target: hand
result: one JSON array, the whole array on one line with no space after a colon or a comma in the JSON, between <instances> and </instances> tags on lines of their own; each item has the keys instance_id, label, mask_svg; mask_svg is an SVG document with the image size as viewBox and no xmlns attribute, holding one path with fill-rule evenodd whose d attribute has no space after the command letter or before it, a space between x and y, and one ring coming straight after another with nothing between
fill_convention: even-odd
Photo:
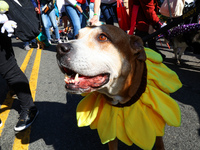
<instances>
[{"instance_id":1,"label":"hand","mask_svg":"<svg viewBox=\"0 0 200 150\"><path fill-rule=\"evenodd\" d=\"M36 7L35 10L37 14L40 14L40 11L38 7Z\"/></svg>"},{"instance_id":2,"label":"hand","mask_svg":"<svg viewBox=\"0 0 200 150\"><path fill-rule=\"evenodd\" d=\"M76 7L81 14L83 12L82 8L78 5L76 5Z\"/></svg>"},{"instance_id":3,"label":"hand","mask_svg":"<svg viewBox=\"0 0 200 150\"><path fill-rule=\"evenodd\" d=\"M162 28L167 25L165 22L164 22L161 27Z\"/></svg>"},{"instance_id":4,"label":"hand","mask_svg":"<svg viewBox=\"0 0 200 150\"><path fill-rule=\"evenodd\" d=\"M152 27L156 30L160 29L162 25L163 25L161 21L159 21Z\"/></svg>"},{"instance_id":5,"label":"hand","mask_svg":"<svg viewBox=\"0 0 200 150\"><path fill-rule=\"evenodd\" d=\"M8 33L8 37L11 37L14 32L14 29L17 28L17 23L11 20L10 20L6 22L5 22L2 27L1 29L1 33L5 33L6 30Z\"/></svg>"},{"instance_id":6,"label":"hand","mask_svg":"<svg viewBox=\"0 0 200 150\"><path fill-rule=\"evenodd\" d=\"M98 16L96 15L94 15L92 19L90 21L90 25L95 25L98 21Z\"/></svg>"}]
</instances>

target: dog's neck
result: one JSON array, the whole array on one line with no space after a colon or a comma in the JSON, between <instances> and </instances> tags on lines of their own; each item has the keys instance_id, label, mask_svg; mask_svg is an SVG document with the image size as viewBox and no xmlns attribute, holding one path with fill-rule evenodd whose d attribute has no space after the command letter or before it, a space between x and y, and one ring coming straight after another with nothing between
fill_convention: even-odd
<instances>
[{"instance_id":1,"label":"dog's neck","mask_svg":"<svg viewBox=\"0 0 200 150\"><path fill-rule=\"evenodd\" d=\"M145 91L147 83L147 72L146 65L144 62L143 73L142 71L141 77L140 79L136 77L134 79L133 77L133 82L137 80L139 80L139 85L135 85L134 87L131 87L131 89L133 88L134 90L130 93L129 91L125 92L126 94L126 96L119 95L113 96L111 97L113 98L106 96L108 95L105 95L106 99L110 104L115 106L118 107L122 107L129 106L133 104L138 101L141 96ZM130 95L131 94L131 97Z\"/></svg>"}]
</instances>

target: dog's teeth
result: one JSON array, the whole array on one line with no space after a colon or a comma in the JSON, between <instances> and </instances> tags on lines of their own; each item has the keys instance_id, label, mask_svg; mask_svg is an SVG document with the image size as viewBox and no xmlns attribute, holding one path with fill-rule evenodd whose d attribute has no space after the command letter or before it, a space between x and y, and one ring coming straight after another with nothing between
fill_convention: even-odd
<instances>
[{"instance_id":1,"label":"dog's teeth","mask_svg":"<svg viewBox=\"0 0 200 150\"><path fill-rule=\"evenodd\" d=\"M65 79L68 79L69 77L66 73L65 75Z\"/></svg>"},{"instance_id":2,"label":"dog's teeth","mask_svg":"<svg viewBox=\"0 0 200 150\"><path fill-rule=\"evenodd\" d=\"M74 80L78 82L79 80L79 74L77 73Z\"/></svg>"}]
</instances>

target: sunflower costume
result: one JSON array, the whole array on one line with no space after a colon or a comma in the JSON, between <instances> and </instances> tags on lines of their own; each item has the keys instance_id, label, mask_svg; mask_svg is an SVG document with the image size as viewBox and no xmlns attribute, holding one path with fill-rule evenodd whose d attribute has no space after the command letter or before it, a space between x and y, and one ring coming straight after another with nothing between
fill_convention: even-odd
<instances>
[{"instance_id":1,"label":"sunflower costume","mask_svg":"<svg viewBox=\"0 0 200 150\"><path fill-rule=\"evenodd\" d=\"M162 57L151 49L145 48L145 52L147 56L146 62L147 72L147 82L145 91L135 103L130 106L126 107L118 107L108 104L106 98L103 94L96 92L89 93L86 97L81 100L77 107L77 121L79 127L88 126L92 129L97 129L99 135L102 143L104 144L115 139L116 137L127 145L131 146L133 143L143 149L152 149L155 142L156 136L163 136L166 123L171 126L175 126L176 127L180 126L181 119L181 115L180 110L178 105L169 95L169 93L172 93L178 90L182 85L178 77L175 72L171 70L162 63Z\"/></svg>"}]
</instances>

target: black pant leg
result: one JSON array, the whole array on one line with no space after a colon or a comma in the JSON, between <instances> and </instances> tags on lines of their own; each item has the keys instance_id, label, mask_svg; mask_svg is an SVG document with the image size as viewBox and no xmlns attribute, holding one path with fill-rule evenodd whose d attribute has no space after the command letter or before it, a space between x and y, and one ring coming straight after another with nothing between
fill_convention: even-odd
<instances>
[{"instance_id":1,"label":"black pant leg","mask_svg":"<svg viewBox=\"0 0 200 150\"><path fill-rule=\"evenodd\" d=\"M28 80L24 73L21 70L17 64L14 54L11 42L11 38L7 37L7 33L4 34L0 33L0 73L2 77L6 80L8 84L16 93L20 101L22 109L28 109L33 106L34 106L33 100L31 94Z\"/></svg>"}]
</instances>

